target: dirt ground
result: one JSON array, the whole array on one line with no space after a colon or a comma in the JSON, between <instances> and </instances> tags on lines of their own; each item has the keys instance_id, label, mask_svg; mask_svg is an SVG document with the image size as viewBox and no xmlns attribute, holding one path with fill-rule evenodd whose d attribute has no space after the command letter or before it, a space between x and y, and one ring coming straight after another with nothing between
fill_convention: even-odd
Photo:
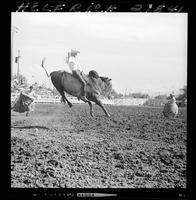
<instances>
[{"instance_id":1,"label":"dirt ground","mask_svg":"<svg viewBox=\"0 0 196 200\"><path fill-rule=\"evenodd\" d=\"M112 117L107 118L99 107L94 104L95 117L89 116L89 109L88 105L75 105L70 109L67 105L59 104L54 105L40 104L36 104L35 110L29 117L15 112L11 112L11 186L33 188L41 187L46 188L154 188L186 188L186 153L187 131L186 108L180 108L178 117L174 119L166 119L162 113L162 108L127 106L117 106L107 105L106 107Z\"/></svg>"}]
</instances>

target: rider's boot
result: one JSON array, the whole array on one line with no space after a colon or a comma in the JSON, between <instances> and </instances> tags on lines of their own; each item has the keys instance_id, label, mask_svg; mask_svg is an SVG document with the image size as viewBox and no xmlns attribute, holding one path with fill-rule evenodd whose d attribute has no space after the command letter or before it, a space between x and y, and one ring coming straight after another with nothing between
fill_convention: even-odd
<instances>
[{"instance_id":1,"label":"rider's boot","mask_svg":"<svg viewBox=\"0 0 196 200\"><path fill-rule=\"evenodd\" d=\"M86 93L85 84L82 88L82 90L79 96L78 95L78 100L83 99L88 101L86 97Z\"/></svg>"}]
</instances>

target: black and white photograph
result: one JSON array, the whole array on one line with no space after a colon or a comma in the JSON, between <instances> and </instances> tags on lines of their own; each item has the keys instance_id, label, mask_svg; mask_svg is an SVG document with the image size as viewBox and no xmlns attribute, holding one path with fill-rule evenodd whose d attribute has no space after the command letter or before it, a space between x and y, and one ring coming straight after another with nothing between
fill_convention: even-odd
<instances>
[{"instance_id":1,"label":"black and white photograph","mask_svg":"<svg viewBox=\"0 0 196 200\"><path fill-rule=\"evenodd\" d=\"M188 14L184 13L98 12L60 12L56 13L44 12L11 12L11 113L10 142L11 156L11 188L154 188L182 188L187 189L187 54Z\"/></svg>"}]
</instances>

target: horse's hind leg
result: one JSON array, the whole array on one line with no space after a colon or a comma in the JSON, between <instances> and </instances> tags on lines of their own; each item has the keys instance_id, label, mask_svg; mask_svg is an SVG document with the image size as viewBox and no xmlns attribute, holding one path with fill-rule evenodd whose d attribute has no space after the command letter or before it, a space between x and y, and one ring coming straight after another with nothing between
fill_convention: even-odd
<instances>
[{"instance_id":1,"label":"horse's hind leg","mask_svg":"<svg viewBox=\"0 0 196 200\"><path fill-rule=\"evenodd\" d=\"M90 107L90 114L93 118L94 114L94 113L91 101L87 100L86 99L86 98L81 97L81 101L82 99L83 101L88 103Z\"/></svg>"},{"instance_id":2,"label":"horse's hind leg","mask_svg":"<svg viewBox=\"0 0 196 200\"><path fill-rule=\"evenodd\" d=\"M90 114L93 118L94 114L93 107L92 108L92 104L89 100L88 103L90 107Z\"/></svg>"},{"instance_id":3,"label":"horse's hind leg","mask_svg":"<svg viewBox=\"0 0 196 200\"><path fill-rule=\"evenodd\" d=\"M69 101L68 100L65 96L64 92L63 91L59 91L59 93L60 93L62 97L62 100L65 104L65 101L68 103L69 107L72 107L72 103Z\"/></svg>"},{"instance_id":4,"label":"horse's hind leg","mask_svg":"<svg viewBox=\"0 0 196 200\"><path fill-rule=\"evenodd\" d=\"M105 108L103 104L98 98L98 97L95 96L93 100L94 102L102 108L107 117L110 117L110 115Z\"/></svg>"}]
</instances>

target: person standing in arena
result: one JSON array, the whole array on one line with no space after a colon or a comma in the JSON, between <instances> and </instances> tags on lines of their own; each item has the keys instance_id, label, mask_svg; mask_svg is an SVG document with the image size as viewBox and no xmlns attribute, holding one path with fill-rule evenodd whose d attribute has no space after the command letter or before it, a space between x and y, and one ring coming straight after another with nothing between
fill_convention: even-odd
<instances>
[{"instance_id":1,"label":"person standing in arena","mask_svg":"<svg viewBox=\"0 0 196 200\"><path fill-rule=\"evenodd\" d=\"M169 99L169 103L176 103L176 100L173 94L170 94Z\"/></svg>"},{"instance_id":2,"label":"person standing in arena","mask_svg":"<svg viewBox=\"0 0 196 200\"><path fill-rule=\"evenodd\" d=\"M36 97L35 93L33 89L33 86L31 86L30 85L29 90L28 90L23 93L25 94L33 100L31 104L27 107L29 107L29 109L26 113L26 116L29 116L29 113L32 111L34 111L35 105L35 99L37 99L37 95Z\"/></svg>"}]
</instances>

